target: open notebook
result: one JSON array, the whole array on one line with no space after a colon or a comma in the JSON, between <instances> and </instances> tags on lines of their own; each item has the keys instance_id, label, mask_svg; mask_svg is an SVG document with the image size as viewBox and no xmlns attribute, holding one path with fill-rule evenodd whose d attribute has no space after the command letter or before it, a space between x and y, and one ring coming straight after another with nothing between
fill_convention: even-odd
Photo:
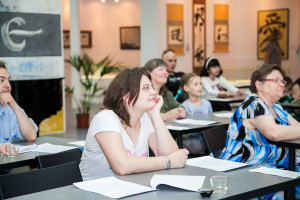
<instances>
[{"instance_id":1,"label":"open notebook","mask_svg":"<svg viewBox=\"0 0 300 200\"><path fill-rule=\"evenodd\" d=\"M197 192L199 187L201 188L205 179L205 176L193 176L171 175L154 175L150 182L150 187L148 187L134 183L123 181L113 176L109 177L92 180L74 183L76 187L83 190L92 192L103 195L108 197L117 199L125 197L142 193L154 191L157 189L163 189L172 190L177 189L178 191L185 190Z\"/></svg>"}]
</instances>

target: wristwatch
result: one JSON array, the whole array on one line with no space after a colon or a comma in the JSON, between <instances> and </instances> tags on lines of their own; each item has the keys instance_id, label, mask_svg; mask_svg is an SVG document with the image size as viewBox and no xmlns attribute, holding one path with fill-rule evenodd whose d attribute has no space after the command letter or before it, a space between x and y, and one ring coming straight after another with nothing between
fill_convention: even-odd
<instances>
[{"instance_id":1,"label":"wristwatch","mask_svg":"<svg viewBox=\"0 0 300 200\"><path fill-rule=\"evenodd\" d=\"M165 156L166 161L167 169L170 169L171 165L171 162L168 156Z\"/></svg>"}]
</instances>

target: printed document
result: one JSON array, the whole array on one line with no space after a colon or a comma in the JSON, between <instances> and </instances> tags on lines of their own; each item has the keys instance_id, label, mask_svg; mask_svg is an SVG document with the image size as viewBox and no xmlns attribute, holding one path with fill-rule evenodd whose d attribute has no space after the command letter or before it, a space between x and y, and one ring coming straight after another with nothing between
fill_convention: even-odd
<instances>
[{"instance_id":1,"label":"printed document","mask_svg":"<svg viewBox=\"0 0 300 200\"><path fill-rule=\"evenodd\" d=\"M204 182L205 178L205 176L194 176L174 175L157 175L157 174L153 176L150 182L151 187L157 189L158 186L162 184L178 188L187 190L192 191L198 192L198 188L201 188Z\"/></svg>"},{"instance_id":2,"label":"printed document","mask_svg":"<svg viewBox=\"0 0 300 200\"><path fill-rule=\"evenodd\" d=\"M92 192L103 195L108 197L117 199L132 195L146 192L155 191L155 189L137 184L125 181L120 180L115 177L111 176L111 177L102 178L98 179L80 182L74 183L73 184L80 189Z\"/></svg>"},{"instance_id":3,"label":"printed document","mask_svg":"<svg viewBox=\"0 0 300 200\"><path fill-rule=\"evenodd\" d=\"M188 124L197 125L201 125L203 126L212 124L217 123L219 122L215 121L211 121L201 120L187 119L183 119L181 120L175 120L174 122L182 124Z\"/></svg>"},{"instance_id":4,"label":"printed document","mask_svg":"<svg viewBox=\"0 0 300 200\"><path fill-rule=\"evenodd\" d=\"M213 170L218 171L226 171L241 167L247 166L248 164L236 162L225 160L214 158L210 156L203 156L201 157L189 159L187 160L186 164L191 166L204 168Z\"/></svg>"}]
</instances>

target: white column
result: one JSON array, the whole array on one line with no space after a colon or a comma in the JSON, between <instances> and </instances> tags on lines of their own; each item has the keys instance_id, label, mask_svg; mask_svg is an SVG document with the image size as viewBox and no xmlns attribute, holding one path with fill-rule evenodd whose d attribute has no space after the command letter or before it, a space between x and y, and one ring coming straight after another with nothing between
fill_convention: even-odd
<instances>
[{"instance_id":1,"label":"white column","mask_svg":"<svg viewBox=\"0 0 300 200\"><path fill-rule=\"evenodd\" d=\"M145 66L143 65L150 59L155 58L159 58L161 57L160 46L160 30L159 15L160 17L159 8L159 0L140 0L140 6L141 12L140 10L141 16L140 15L141 23L140 21L141 27L141 66Z\"/></svg>"},{"instance_id":2,"label":"white column","mask_svg":"<svg viewBox=\"0 0 300 200\"><path fill-rule=\"evenodd\" d=\"M70 54L71 56L80 55L81 46L80 39L80 27L79 8L79 1L77 0L70 0ZM71 79L71 86L75 88L74 90L74 94L73 94L76 99L80 99L81 97L81 91L82 93L81 85L79 79L79 75L77 71L72 66ZM72 105L73 109L76 105L73 97Z\"/></svg>"}]
</instances>

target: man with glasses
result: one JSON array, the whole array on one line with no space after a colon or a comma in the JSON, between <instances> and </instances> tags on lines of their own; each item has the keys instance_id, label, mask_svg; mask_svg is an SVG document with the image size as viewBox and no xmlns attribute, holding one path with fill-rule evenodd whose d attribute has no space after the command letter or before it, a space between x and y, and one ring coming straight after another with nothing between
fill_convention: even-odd
<instances>
[{"instance_id":1,"label":"man with glasses","mask_svg":"<svg viewBox=\"0 0 300 200\"><path fill-rule=\"evenodd\" d=\"M181 78L181 76L185 73L181 72L175 72L176 65L177 61L177 58L174 50L170 49L166 49L162 54L162 59L166 62L167 66L167 71L169 75L167 81L166 86L168 90L172 92L173 96L176 96L178 90L180 86Z\"/></svg>"},{"instance_id":2,"label":"man with glasses","mask_svg":"<svg viewBox=\"0 0 300 200\"><path fill-rule=\"evenodd\" d=\"M7 70L4 62L0 61L0 153L6 154L6 146L10 144L13 140L18 139L25 140L30 142L35 140L37 136L37 132L38 128L31 118L30 120L21 107L15 101L11 94L10 76Z\"/></svg>"}]
</instances>

